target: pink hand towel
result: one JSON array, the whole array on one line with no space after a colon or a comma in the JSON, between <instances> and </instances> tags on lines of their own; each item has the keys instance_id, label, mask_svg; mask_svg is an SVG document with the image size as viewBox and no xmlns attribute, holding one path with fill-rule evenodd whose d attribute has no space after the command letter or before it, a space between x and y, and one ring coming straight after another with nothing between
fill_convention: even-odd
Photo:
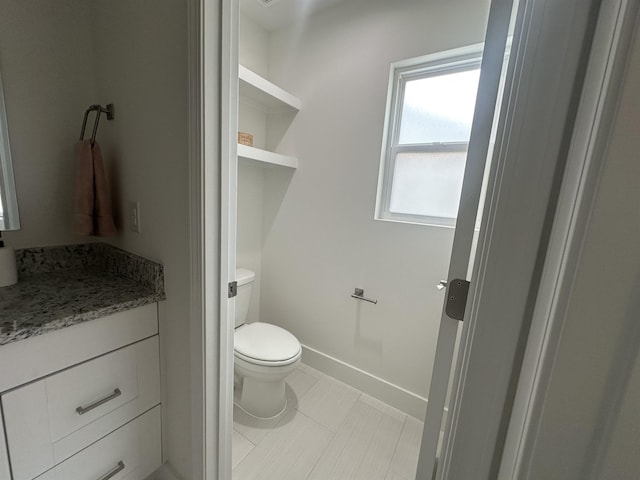
<instances>
[{"instance_id":1,"label":"pink hand towel","mask_svg":"<svg viewBox=\"0 0 640 480\"><path fill-rule=\"evenodd\" d=\"M74 232L79 235L83 235L87 236L93 233L94 188L93 160L90 141L86 140L78 142L75 146L76 168L76 191L74 221Z\"/></svg>"},{"instance_id":2,"label":"pink hand towel","mask_svg":"<svg viewBox=\"0 0 640 480\"><path fill-rule=\"evenodd\" d=\"M90 140L84 140L77 143L75 149L77 165L76 182L76 204L74 217L75 233L82 235L109 236L114 235L117 231L113 219L108 186L99 145L95 141L92 147Z\"/></svg>"},{"instance_id":3,"label":"pink hand towel","mask_svg":"<svg viewBox=\"0 0 640 480\"><path fill-rule=\"evenodd\" d=\"M103 164L101 152L98 142L94 142L92 148L94 180L94 235L99 236L111 236L117 233L113 218L109 188Z\"/></svg>"}]
</instances>

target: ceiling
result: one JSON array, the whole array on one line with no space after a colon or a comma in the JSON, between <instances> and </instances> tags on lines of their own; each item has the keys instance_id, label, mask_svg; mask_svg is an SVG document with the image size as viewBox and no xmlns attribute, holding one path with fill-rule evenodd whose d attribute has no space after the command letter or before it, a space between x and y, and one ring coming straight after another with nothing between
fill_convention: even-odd
<instances>
[{"instance_id":1,"label":"ceiling","mask_svg":"<svg viewBox=\"0 0 640 480\"><path fill-rule=\"evenodd\" d=\"M268 31L273 31L300 20L308 16L313 13L333 5L340 3L345 0L271 0L269 4L265 5L262 0L240 0L240 8L243 13Z\"/></svg>"}]
</instances>

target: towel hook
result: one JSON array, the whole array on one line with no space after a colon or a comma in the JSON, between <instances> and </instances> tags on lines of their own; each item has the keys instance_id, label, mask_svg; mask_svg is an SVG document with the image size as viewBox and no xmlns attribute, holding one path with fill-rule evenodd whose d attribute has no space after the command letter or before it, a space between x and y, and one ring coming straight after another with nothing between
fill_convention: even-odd
<instances>
[{"instance_id":1,"label":"towel hook","mask_svg":"<svg viewBox=\"0 0 640 480\"><path fill-rule=\"evenodd\" d=\"M95 143L95 138L96 136L101 113L106 113L108 121L114 119L114 104L107 104L106 107L102 107L101 105L95 104L89 107L85 112L81 131L80 140L83 141L88 117L88 116L91 111L96 111L96 115L93 129L91 139L91 144Z\"/></svg>"}]
</instances>

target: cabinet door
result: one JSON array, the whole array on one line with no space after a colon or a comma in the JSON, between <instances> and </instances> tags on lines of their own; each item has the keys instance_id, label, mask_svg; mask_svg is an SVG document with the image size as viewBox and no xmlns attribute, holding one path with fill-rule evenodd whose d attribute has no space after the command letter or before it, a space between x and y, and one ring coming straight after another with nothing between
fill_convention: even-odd
<instances>
[{"instance_id":1,"label":"cabinet door","mask_svg":"<svg viewBox=\"0 0 640 480\"><path fill-rule=\"evenodd\" d=\"M159 403L160 393L158 336L151 338L71 368L10 392L2 396L2 403L5 414L7 438L14 480L29 480L49 469Z\"/></svg>"}]
</instances>

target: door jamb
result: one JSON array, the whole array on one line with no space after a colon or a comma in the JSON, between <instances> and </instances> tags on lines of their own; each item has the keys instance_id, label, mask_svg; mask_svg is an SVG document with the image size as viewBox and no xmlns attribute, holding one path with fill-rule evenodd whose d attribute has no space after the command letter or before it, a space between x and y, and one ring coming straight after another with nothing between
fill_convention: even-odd
<instances>
[{"instance_id":1,"label":"door jamb","mask_svg":"<svg viewBox=\"0 0 640 480\"><path fill-rule=\"evenodd\" d=\"M618 104L628 59L629 48L640 25L638 0L612 0L604 2L601 7L570 150L542 277L512 411L498 478L504 480L515 478L527 478L541 415L563 329L570 294L577 271L584 238L592 212Z\"/></svg>"},{"instance_id":2,"label":"door jamb","mask_svg":"<svg viewBox=\"0 0 640 480\"><path fill-rule=\"evenodd\" d=\"M239 85L238 87L239 0L221 0L221 89L220 93L221 103L220 119L221 125L221 154L220 158L221 180L220 201L221 205L220 232L220 340L219 365L220 385L219 400L220 404L219 419L219 448L218 479L232 480L232 440L233 418L234 368L234 337L235 299L229 299L228 283L235 280L236 260L237 198L237 137Z\"/></svg>"},{"instance_id":3,"label":"door jamb","mask_svg":"<svg viewBox=\"0 0 640 480\"><path fill-rule=\"evenodd\" d=\"M191 170L192 282L191 341L194 348L192 356L192 375L193 477L209 480L230 478L231 464L230 448L231 429L229 400L233 393L233 372L229 354L233 349L231 330L223 321L217 327L215 319L228 315L223 306L226 302L226 278L229 273L228 265L222 273L222 238L225 224L221 223L223 179L216 160L219 154L221 163L232 161L233 142L222 148L222 137L232 132L230 114L220 110L222 99L231 100L222 86L233 88L232 55L229 50L233 45L229 20L233 14L233 0L191 0L190 27L190 97L191 147L190 160ZM532 382L528 386L535 386L527 400L540 392L540 386ZM519 428L516 423L511 423L517 432L529 433L524 424ZM206 292L219 292L220 296ZM546 359L552 358L547 352Z\"/></svg>"},{"instance_id":4,"label":"door jamb","mask_svg":"<svg viewBox=\"0 0 640 480\"><path fill-rule=\"evenodd\" d=\"M189 76L189 203L190 263L190 301L189 320L191 356L190 360L191 386L191 477L210 480L214 478L208 473L210 469L209 465L216 462L216 455L210 447L217 431L217 425L212 422L211 410L217 410L217 404L210 405L209 399L213 398L212 391L217 391L215 376L211 378L217 362L217 358L208 358L212 353L207 344L212 317L206 313L205 255L213 248L219 248L214 244L205 247L204 211L214 216L215 205L210 205L205 201L204 190L205 177L204 173L205 161L204 134L203 130L205 111L209 113L216 108L214 103L209 111L204 106L205 33L208 33L210 43L216 35L205 31L203 24L205 0L189 0L188 5L188 54ZM208 92L210 101L215 101ZM213 179L213 186L218 184ZM214 131L212 136L219 134Z\"/></svg>"},{"instance_id":5,"label":"door jamb","mask_svg":"<svg viewBox=\"0 0 640 480\"><path fill-rule=\"evenodd\" d=\"M230 0L188 0L189 116L189 136L190 204L189 208L190 234L191 297L189 317L191 356L191 477L195 479L211 480L231 478L231 452L233 384L233 357L228 354L233 348L233 328L229 322L221 320L233 317L234 302L227 302L227 282L235 273L224 248L236 248L228 238L229 208L235 208L234 199L229 199L229 184L233 167L231 159L235 158L236 146L230 126L234 117L237 86L233 68L237 69L237 59L234 55L232 38L236 33L232 20L237 13L237 3Z\"/></svg>"},{"instance_id":6,"label":"door jamb","mask_svg":"<svg viewBox=\"0 0 640 480\"><path fill-rule=\"evenodd\" d=\"M539 366L532 362L522 363L515 354L513 364L504 362L511 358L505 358L503 350L497 349L490 354L498 359L503 358L503 364L501 369L496 361L492 362L487 361L489 353L485 351L483 360L483 355L468 353L468 346L465 346L464 353L468 358L460 357L457 368L452 405L450 409L450 425L445 436L444 458L439 458L443 469L438 471L438 479L461 474L460 462L466 463L465 467L470 468L478 478L492 478L499 473L501 479L521 478L520 474L515 474L522 451L519 450L524 440L532 441L535 433L531 428L532 412L530 402L535 395L544 395L544 389L531 391L536 381L540 380L536 371ZM561 189L557 200L549 212L554 223L552 227L546 249L542 253L536 263L542 271L540 277L534 278L529 290L529 294L537 294L532 299L532 313L541 306L534 303L539 299L539 295L551 286L543 283L547 280L553 282L553 269L558 275L566 265L559 263L558 251L554 252L553 248L562 248L565 242L572 241L566 237L572 232L568 229L569 223L576 220L572 215L576 213L576 208L584 206L583 217L577 220L586 221L588 217L588 208L591 204L593 191L583 190L577 187L584 187L585 176L590 174L589 181L595 183L599 171L598 162L603 158L597 157L599 148L601 154L606 143L607 132L598 132L594 130L602 118L592 116L603 113L594 108L589 113L589 108L594 105L585 105L585 90L590 87L598 89L592 83L600 81L600 88L607 87L608 75L603 78L597 79L597 67L594 78L593 64L589 63L589 69L585 71L584 82L580 91L576 91L580 99L572 129L567 132L566 136L571 136L571 147L568 154L566 166L561 184ZM511 341L515 341L514 345L525 345L526 340L537 340L539 345L533 345L534 352L528 351L526 355L545 355L535 359L546 362L553 362L553 351L543 351L544 346L539 344L540 338L527 337L528 328L524 322L518 338L510 334ZM609 55L615 55L614 45L605 36L592 36L593 42L603 42L603 44L592 43L596 48L591 50L591 55L595 52L606 59L610 59ZM539 25L533 24L535 33L531 38L536 42L535 35L539 35L539 28L553 28L553 22L545 18L539 17L534 21ZM574 4L568 3L564 5L556 4L555 8L561 8L559 18L568 17L570 12L583 7L576 2ZM502 379L497 381L493 378L482 385L478 382L478 371L483 368L487 370L491 366L495 367L490 376ZM615 4L637 3L637 0L610 0L603 3L598 13L598 22L601 22L601 13ZM496 287L504 297L507 290L512 295L515 287L511 282L505 290L504 277L499 277L503 279L503 284L490 286L494 292L488 296L493 299L496 295ZM465 394L469 396L469 391L474 392L485 391L481 398L473 397L475 413L470 413L470 396L466 401L466 407L461 405ZM476 373L475 387L467 388L467 368L474 368ZM475 335L473 321L464 326L466 330L463 334L463 343ZM514 385L520 380L521 385L518 390L515 404L508 390L509 381ZM502 406L502 397L498 397L496 386L500 381L500 389L505 388L507 393ZM529 8L542 10L544 2L534 0L530 2ZM498 337L505 334L500 331L500 323L493 323L493 336ZM576 140L586 142L592 142L596 134L600 143L595 149L593 143L582 144L575 144ZM488 433L481 425L492 425L500 428ZM466 421L466 429L462 434L455 431ZM461 421L460 408L467 408L465 419ZM605 108L615 108L615 97L609 100L609 104ZM575 247L579 247L581 236L574 236ZM476 462L471 459L467 461L467 457L472 457L471 451L475 448ZM471 438L468 434L470 430L477 434L478 438ZM476 291L483 288L482 281L475 285ZM529 282L528 278L522 280L521 287L526 286ZM473 296L470 296L470 305L475 309ZM498 413L494 410L497 404L503 408ZM477 363L479 358L486 363L479 367ZM486 326L484 334L486 344L488 332ZM555 217L556 211L564 215L559 218ZM457 465L453 473L449 470L452 465ZM594 161L592 165L585 164L588 159ZM608 124L602 123L603 129L607 130ZM577 132L582 128L586 128L588 132ZM513 310L502 305L503 310L509 311ZM532 322L535 314L528 313ZM514 414L509 425L510 411ZM478 443L479 437L483 437L483 444ZM548 91L547 95L553 95L556 91ZM577 260L578 249L573 252ZM520 312L517 311L513 314L515 319ZM512 441L516 441L516 446L508 444ZM541 160L545 151L541 148ZM477 315L477 311L472 311L472 316ZM569 288L571 284L565 284L564 288ZM575 56L576 45L572 47ZM494 259L492 268L496 271ZM597 103L603 99L596 97ZM582 170L587 166L592 170ZM530 444L525 444L525 448L530 448ZM551 8L547 15L552 16ZM514 128L523 128L516 124ZM584 157L588 154L596 157ZM507 426L509 437L505 440L507 433ZM494 271L493 280L497 279ZM492 397L492 404L487 403ZM480 380L490 378L484 376ZM578 177L582 171L583 177ZM585 202L579 205L575 202ZM499 343L505 340L495 340ZM520 238L524 238L521 231ZM544 247L544 240L540 245ZM508 276L509 282L513 279ZM533 346L526 347L531 350ZM580 193L582 197L576 197ZM540 199L546 201L546 197ZM481 247L477 249L480 253ZM484 268L479 265L479 269ZM514 239L518 238L515 234Z\"/></svg>"}]
</instances>

